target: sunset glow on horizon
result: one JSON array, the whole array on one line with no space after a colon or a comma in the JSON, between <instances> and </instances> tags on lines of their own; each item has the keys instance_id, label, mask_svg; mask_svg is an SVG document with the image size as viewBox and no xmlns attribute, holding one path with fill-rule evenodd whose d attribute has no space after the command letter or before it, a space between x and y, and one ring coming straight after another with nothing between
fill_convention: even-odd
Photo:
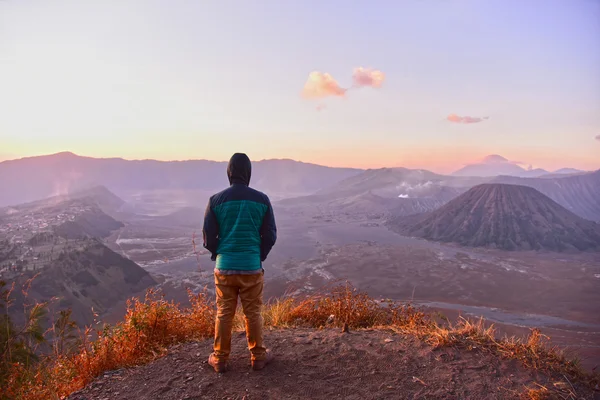
<instances>
[{"instance_id":1,"label":"sunset glow on horizon","mask_svg":"<svg viewBox=\"0 0 600 400\"><path fill-rule=\"evenodd\" d=\"M83 156L168 160L200 159L227 160L234 151L245 151L253 160L287 158L330 166L368 168L393 167L421 168L447 174L492 153L550 171L565 167L600 170L600 79L600 3L581 0L517 1L382 2L366 9L340 1L289 3L258 2L253 4L230 1L183 3L108 0L101 2L8 0L0 4L0 160L70 151Z\"/></svg>"}]
</instances>

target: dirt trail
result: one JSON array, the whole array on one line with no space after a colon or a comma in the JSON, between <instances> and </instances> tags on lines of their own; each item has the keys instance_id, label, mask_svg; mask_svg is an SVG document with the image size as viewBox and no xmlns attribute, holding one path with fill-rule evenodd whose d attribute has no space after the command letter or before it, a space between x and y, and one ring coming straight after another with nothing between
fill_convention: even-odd
<instances>
[{"instance_id":1,"label":"dirt trail","mask_svg":"<svg viewBox=\"0 0 600 400\"><path fill-rule=\"evenodd\" d=\"M252 372L243 332L234 335L231 371L219 376L207 365L206 360L211 350L211 341L184 344L172 347L166 356L150 364L135 368L107 373L83 390L70 396L69 400L123 400L160 399L168 400L233 399L246 400L275 399L517 399L526 387L533 387L536 383L551 387L555 379L522 367L515 361L502 360L476 349L470 351L447 348L436 350L414 338L382 330L355 331L345 334L337 330L294 329L266 331L266 339L276 358L264 371ZM586 393L576 386L578 398L594 399L594 393Z\"/></svg>"}]
</instances>

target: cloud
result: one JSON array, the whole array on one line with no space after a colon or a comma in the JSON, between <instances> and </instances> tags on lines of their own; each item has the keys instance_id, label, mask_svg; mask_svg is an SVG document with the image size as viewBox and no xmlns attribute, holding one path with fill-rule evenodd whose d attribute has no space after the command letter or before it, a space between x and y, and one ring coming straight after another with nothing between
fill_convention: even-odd
<instances>
[{"instance_id":1,"label":"cloud","mask_svg":"<svg viewBox=\"0 0 600 400\"><path fill-rule=\"evenodd\" d=\"M460 123L467 124L478 123L483 121L489 119L489 117L484 117L482 118L478 117L462 116L462 117L455 114L451 114L447 116L447 120L454 123Z\"/></svg>"},{"instance_id":2,"label":"cloud","mask_svg":"<svg viewBox=\"0 0 600 400\"><path fill-rule=\"evenodd\" d=\"M302 96L309 99L318 98L323 98L332 96L343 97L348 89L341 88L338 83L330 74L316 71L310 73L302 91Z\"/></svg>"},{"instance_id":3,"label":"cloud","mask_svg":"<svg viewBox=\"0 0 600 400\"><path fill-rule=\"evenodd\" d=\"M341 87L337 81L328 73L314 71L310 73L301 93L303 98L310 99L319 99L329 97L344 97L349 89ZM385 78L384 72L370 68L358 67L354 69L352 77L353 81L353 85L350 89L366 87L380 88ZM317 106L318 111L322 110L321 106Z\"/></svg>"},{"instance_id":4,"label":"cloud","mask_svg":"<svg viewBox=\"0 0 600 400\"><path fill-rule=\"evenodd\" d=\"M600 141L600 135L598 135L594 138L599 141Z\"/></svg>"},{"instance_id":5,"label":"cloud","mask_svg":"<svg viewBox=\"0 0 600 400\"><path fill-rule=\"evenodd\" d=\"M354 69L353 76L354 87L361 87L368 86L376 88L380 88L385 78L385 76L383 72L369 68L358 67Z\"/></svg>"}]
</instances>

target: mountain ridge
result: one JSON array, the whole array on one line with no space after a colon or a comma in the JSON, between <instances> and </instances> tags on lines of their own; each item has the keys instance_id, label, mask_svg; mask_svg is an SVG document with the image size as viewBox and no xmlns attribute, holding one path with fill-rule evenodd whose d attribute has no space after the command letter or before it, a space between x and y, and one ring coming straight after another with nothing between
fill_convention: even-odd
<instances>
[{"instance_id":1,"label":"mountain ridge","mask_svg":"<svg viewBox=\"0 0 600 400\"><path fill-rule=\"evenodd\" d=\"M454 187L445 185L450 180L458 181L459 178L448 177L425 170L413 170L405 168L383 168L379 169L370 169L341 181L312 195L282 200L276 203L286 208L296 210L304 208L314 210L324 218L334 217L338 218L379 219L391 215L406 215L433 210L466 190L458 185Z\"/></svg>"},{"instance_id":2,"label":"mountain ridge","mask_svg":"<svg viewBox=\"0 0 600 400\"><path fill-rule=\"evenodd\" d=\"M215 191L227 185L226 167L228 162L222 161L198 160L174 161L140 160L127 160L120 158L100 158L84 157L71 153L58 153L53 155L34 157L5 161L0 163L0 181L6 187L10 187L11 191L4 191L0 197L0 207L19 204L59 195L67 194L95 186L104 186L118 196L132 192L153 190L174 189ZM344 168L335 168L289 160L265 160L253 162L252 185L258 189L274 195L279 194L296 195L309 194L362 171L358 169Z\"/></svg>"},{"instance_id":3,"label":"mountain ridge","mask_svg":"<svg viewBox=\"0 0 600 400\"><path fill-rule=\"evenodd\" d=\"M533 168L530 165L528 169L521 167L522 163L508 160L507 158L495 154L484 157L481 161L468 164L450 174L453 176L460 176L464 177L468 176L491 177L506 175L509 176L527 178L534 178L543 177L549 175L564 175L587 172L572 168L562 168L552 171L540 168Z\"/></svg>"},{"instance_id":4,"label":"mountain ridge","mask_svg":"<svg viewBox=\"0 0 600 400\"><path fill-rule=\"evenodd\" d=\"M540 168L527 170L518 165L520 163L511 161L499 155L489 155L479 162L468 164L451 174L453 176L469 176L490 177L504 175L523 177L539 177L550 173L550 172Z\"/></svg>"},{"instance_id":5,"label":"mountain ridge","mask_svg":"<svg viewBox=\"0 0 600 400\"><path fill-rule=\"evenodd\" d=\"M228 160L194 159L196 158L185 159L161 160L150 158L135 158L113 157L96 157L80 155L70 151L64 151L55 153L41 155L29 156L4 160L0 161L0 165L6 163L10 163L35 159L46 158L79 158L95 160L113 160L133 162L145 162L150 161L160 163L174 163L197 162L207 162L212 163L227 164ZM272 161L273 162L281 161L329 168L336 169L344 169L365 170L364 168L350 167L335 167L317 163L307 162L290 158L285 157L281 158L268 158L252 160L253 163L259 163Z\"/></svg>"}]
</instances>

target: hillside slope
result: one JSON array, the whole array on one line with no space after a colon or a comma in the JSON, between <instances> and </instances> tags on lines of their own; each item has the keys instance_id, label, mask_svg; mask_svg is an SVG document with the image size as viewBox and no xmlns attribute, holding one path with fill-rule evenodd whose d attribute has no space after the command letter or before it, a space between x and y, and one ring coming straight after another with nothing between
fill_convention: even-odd
<instances>
[{"instance_id":1,"label":"hillside slope","mask_svg":"<svg viewBox=\"0 0 600 400\"><path fill-rule=\"evenodd\" d=\"M344 215L356 217L365 216L409 215L434 210L464 192L466 188L460 186L458 178L447 177L424 170L413 170L402 168L384 168L369 170L341 181L310 196L282 200L277 204L294 210L316 208L322 213L332 215Z\"/></svg>"},{"instance_id":2,"label":"hillside slope","mask_svg":"<svg viewBox=\"0 0 600 400\"><path fill-rule=\"evenodd\" d=\"M467 246L500 248L507 250L549 250L553 251L576 250L600 250L600 225L577 216L533 188L523 186L499 184L484 184L475 187L442 207L430 213L404 218L393 218L388 223L392 230L405 234L435 241L452 242Z\"/></svg>"},{"instance_id":3,"label":"hillside slope","mask_svg":"<svg viewBox=\"0 0 600 400\"><path fill-rule=\"evenodd\" d=\"M84 389L69 396L68 400L87 400L109 398L113 400L138 400L154 398L166 400L193 399L358 399L490 399L507 399L518 398L529 388L539 389L539 385L551 387L556 395L562 393L552 385L561 378L522 367L513 361L503 360L484 351L449 348L436 350L413 337L395 334L391 331L381 330L352 331L345 334L337 330L292 329L268 331L264 337L275 356L274 362L259 372L251 372L244 333L234 335L231 368L226 374L219 376L205 363L211 349L212 340L172 346L166 356L147 365L106 374ZM592 399L593 395L590 390L577 387L579 398Z\"/></svg>"},{"instance_id":4,"label":"hillside slope","mask_svg":"<svg viewBox=\"0 0 600 400\"><path fill-rule=\"evenodd\" d=\"M55 227L55 233L60 236L65 238L72 239L88 236L89 237L104 238L110 235L111 232L125 226L122 222L116 220L103 212L99 209L91 208L76 216L73 220L67 221Z\"/></svg>"},{"instance_id":5,"label":"hillside slope","mask_svg":"<svg viewBox=\"0 0 600 400\"><path fill-rule=\"evenodd\" d=\"M544 194L559 204L583 218L595 221L600 221L600 170L594 172L575 175L565 177L543 178L534 179L532 178L520 178L504 176L496 178L493 182L498 183L514 184L532 187Z\"/></svg>"},{"instance_id":6,"label":"hillside slope","mask_svg":"<svg viewBox=\"0 0 600 400\"><path fill-rule=\"evenodd\" d=\"M57 297L57 309L64 309L71 308L73 312L73 317L79 326L90 325L94 319L93 312L101 314L119 302L156 284L153 278L142 268L132 261L123 257L109 249L96 239L89 238L70 243L71 248L63 250L55 261L36 271L29 270L14 279L20 288L26 280L38 274L33 280L26 301L21 291L15 291L16 301L14 318L18 322L23 302L47 301Z\"/></svg>"},{"instance_id":7,"label":"hillside slope","mask_svg":"<svg viewBox=\"0 0 600 400\"><path fill-rule=\"evenodd\" d=\"M445 181L447 177L425 170L413 170L405 168L382 168L380 169L371 169L343 180L332 186L319 191L317 195L350 195L362 193L369 191L388 192L392 197L396 197L400 194L405 194L407 190L417 190L430 185L431 183Z\"/></svg>"},{"instance_id":8,"label":"hillside slope","mask_svg":"<svg viewBox=\"0 0 600 400\"><path fill-rule=\"evenodd\" d=\"M117 211L125 204L124 200L120 198L103 186L95 186L90 188L75 191L50 197L43 198L30 202L20 204L12 208L19 210L45 208L70 201L77 200L97 205L103 212L109 213L113 213Z\"/></svg>"}]
</instances>

